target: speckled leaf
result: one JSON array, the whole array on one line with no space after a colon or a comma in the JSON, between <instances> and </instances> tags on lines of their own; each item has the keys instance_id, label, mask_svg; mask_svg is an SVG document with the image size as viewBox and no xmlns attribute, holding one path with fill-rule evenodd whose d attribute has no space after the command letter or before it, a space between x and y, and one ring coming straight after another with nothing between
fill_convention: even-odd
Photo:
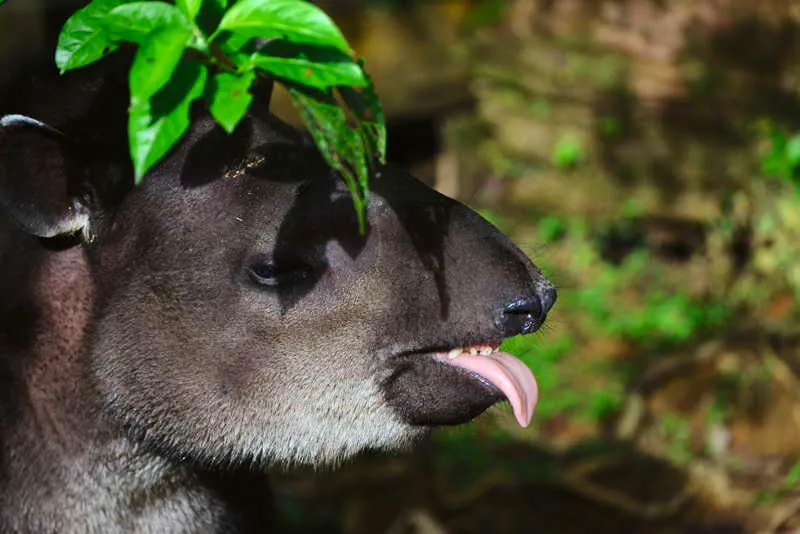
<instances>
[{"instance_id":1,"label":"speckled leaf","mask_svg":"<svg viewBox=\"0 0 800 534\"><path fill-rule=\"evenodd\" d=\"M332 48L296 44L284 41L272 41L259 49L250 60L251 64L275 76L288 80L319 89L325 89L335 86L364 86L368 83L360 66L348 56Z\"/></svg>"},{"instance_id":2,"label":"speckled leaf","mask_svg":"<svg viewBox=\"0 0 800 534\"><path fill-rule=\"evenodd\" d=\"M219 73L214 76L213 93L211 97L210 110L212 115L223 128L229 133L233 131L246 112L253 98L249 91L250 87L256 76L255 72L251 71L240 75L225 73Z\"/></svg>"},{"instance_id":3,"label":"speckled leaf","mask_svg":"<svg viewBox=\"0 0 800 534\"><path fill-rule=\"evenodd\" d=\"M366 85L360 89L349 87L341 87L337 89L345 103L352 112L356 119L363 143L370 156L385 164L387 139L384 112L371 79L365 74Z\"/></svg>"},{"instance_id":4,"label":"speckled leaf","mask_svg":"<svg viewBox=\"0 0 800 534\"><path fill-rule=\"evenodd\" d=\"M344 111L340 108L331 93L296 87L286 87L293 103L309 129L320 151L330 166L339 172L350 190L358 220L359 230L363 233L366 227L367 188L369 173L366 157L366 151L359 133L348 126Z\"/></svg>"}]
</instances>

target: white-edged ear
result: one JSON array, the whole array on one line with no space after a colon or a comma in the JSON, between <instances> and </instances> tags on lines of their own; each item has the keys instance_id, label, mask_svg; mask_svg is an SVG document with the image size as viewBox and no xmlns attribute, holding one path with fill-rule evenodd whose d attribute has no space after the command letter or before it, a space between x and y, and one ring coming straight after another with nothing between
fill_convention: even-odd
<instances>
[{"instance_id":1,"label":"white-edged ear","mask_svg":"<svg viewBox=\"0 0 800 534\"><path fill-rule=\"evenodd\" d=\"M0 214L7 216L26 232L36 236L49 238L74 233L86 228L89 220L89 213L81 198L82 184L86 178L86 166L76 146L60 131L35 119L21 115L5 115L0 118Z\"/></svg>"},{"instance_id":2,"label":"white-edged ear","mask_svg":"<svg viewBox=\"0 0 800 534\"><path fill-rule=\"evenodd\" d=\"M20 127L32 127L44 129L59 135L64 135L60 131L40 121L24 115L14 114L11 114L0 117L0 129Z\"/></svg>"}]
</instances>

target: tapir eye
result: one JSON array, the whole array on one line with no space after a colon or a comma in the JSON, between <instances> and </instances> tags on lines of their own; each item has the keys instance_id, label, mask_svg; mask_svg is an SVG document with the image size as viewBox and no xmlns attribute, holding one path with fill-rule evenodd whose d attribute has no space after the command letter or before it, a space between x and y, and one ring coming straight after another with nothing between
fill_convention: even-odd
<instances>
[{"instance_id":1,"label":"tapir eye","mask_svg":"<svg viewBox=\"0 0 800 534\"><path fill-rule=\"evenodd\" d=\"M258 260L251 263L247 270L248 276L253 283L261 287L272 288L300 283L309 277L310 271L308 267L299 263L280 263L269 261Z\"/></svg>"}]
</instances>

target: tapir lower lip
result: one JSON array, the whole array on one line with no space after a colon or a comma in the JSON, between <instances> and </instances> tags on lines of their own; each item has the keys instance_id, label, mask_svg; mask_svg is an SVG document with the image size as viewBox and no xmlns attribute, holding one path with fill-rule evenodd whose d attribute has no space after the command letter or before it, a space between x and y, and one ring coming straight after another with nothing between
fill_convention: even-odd
<instances>
[{"instance_id":1,"label":"tapir lower lip","mask_svg":"<svg viewBox=\"0 0 800 534\"><path fill-rule=\"evenodd\" d=\"M499 398L503 398L503 394L495 385L476 373L450 365L446 362L448 354L453 350L459 348L478 346L490 346L496 350L501 344L502 340L491 340L493 341L477 342L470 341L464 344L445 344L405 350L396 353L390 357L390 361L395 364L401 361L406 361L436 365L442 365L448 368L449 371L463 375L469 376L472 380L481 384L487 391L491 395Z\"/></svg>"},{"instance_id":2,"label":"tapir lower lip","mask_svg":"<svg viewBox=\"0 0 800 534\"><path fill-rule=\"evenodd\" d=\"M429 362L448 374L453 373L453 377L459 376L466 377L480 384L492 396L505 397L512 406L516 419L523 428L530 424L538 399L538 384L530 369L521 361L512 355L499 350L500 341L492 341L483 343L447 349L427 350L423 352L409 353L402 360L409 361L416 365Z\"/></svg>"}]
</instances>

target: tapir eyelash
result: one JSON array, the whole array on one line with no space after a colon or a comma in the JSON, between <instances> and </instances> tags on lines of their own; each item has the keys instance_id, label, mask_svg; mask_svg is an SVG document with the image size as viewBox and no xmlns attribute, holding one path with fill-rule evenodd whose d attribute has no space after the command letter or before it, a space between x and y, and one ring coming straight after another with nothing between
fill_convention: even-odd
<instances>
[{"instance_id":1,"label":"tapir eyelash","mask_svg":"<svg viewBox=\"0 0 800 534\"><path fill-rule=\"evenodd\" d=\"M277 286L279 282L279 270L276 265L270 263L266 264L265 263L252 265L248 268L248 273L252 281L260 285L271 286L269 287Z\"/></svg>"},{"instance_id":2,"label":"tapir eyelash","mask_svg":"<svg viewBox=\"0 0 800 534\"><path fill-rule=\"evenodd\" d=\"M247 273L250 281L259 287L271 289L281 286L291 285L299 283L307 279L310 273L308 266L297 263L291 264L280 264L268 261L257 261L250 264L247 269Z\"/></svg>"}]
</instances>

